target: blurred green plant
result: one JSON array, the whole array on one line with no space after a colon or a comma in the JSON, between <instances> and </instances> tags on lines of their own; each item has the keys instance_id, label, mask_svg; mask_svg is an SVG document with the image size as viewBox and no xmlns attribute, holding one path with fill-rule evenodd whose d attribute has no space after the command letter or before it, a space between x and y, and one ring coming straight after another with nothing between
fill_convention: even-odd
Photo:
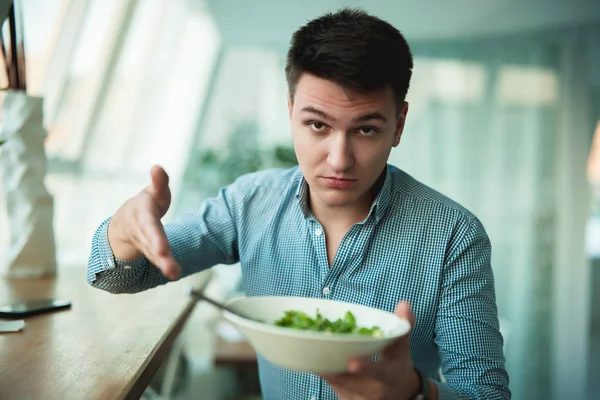
<instances>
[{"instance_id":1,"label":"blurred green plant","mask_svg":"<svg viewBox=\"0 0 600 400\"><path fill-rule=\"evenodd\" d=\"M245 121L236 125L233 131L228 135L228 139L225 145L218 148L210 148L199 152L197 157L192 160L194 175L189 177L194 185L198 185L205 194L212 195L220 188L231 183L244 174L250 173L269 168L287 168L297 165L296 155L292 145L276 144L272 146L259 146L257 138L259 129L254 121Z\"/></svg>"}]
</instances>

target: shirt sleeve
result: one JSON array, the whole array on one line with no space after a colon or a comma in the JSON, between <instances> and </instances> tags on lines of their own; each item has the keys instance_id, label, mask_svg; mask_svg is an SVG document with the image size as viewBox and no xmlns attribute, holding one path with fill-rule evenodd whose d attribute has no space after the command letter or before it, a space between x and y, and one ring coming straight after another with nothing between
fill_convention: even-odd
<instances>
[{"instance_id":1,"label":"shirt sleeve","mask_svg":"<svg viewBox=\"0 0 600 400\"><path fill-rule=\"evenodd\" d=\"M491 245L485 229L476 218L455 233L447 253L443 274L441 299L435 327L437 344L442 362L442 373L446 383L437 383L440 400L453 399L510 399L509 378L505 366L505 359L503 351L503 339L499 329L493 272L491 266Z\"/></svg>"},{"instance_id":2,"label":"shirt sleeve","mask_svg":"<svg viewBox=\"0 0 600 400\"><path fill-rule=\"evenodd\" d=\"M218 264L232 264L239 261L237 223L244 200L244 186L235 183L222 189L217 197L205 201L198 213L184 216L163 226L174 257L182 268L180 279ZM108 239L108 229L111 219L107 218L97 229L92 240L91 252L88 263L87 282L94 287L114 293L134 293L152 288L170 281L144 257L131 261L120 260L115 258Z\"/></svg>"}]
</instances>

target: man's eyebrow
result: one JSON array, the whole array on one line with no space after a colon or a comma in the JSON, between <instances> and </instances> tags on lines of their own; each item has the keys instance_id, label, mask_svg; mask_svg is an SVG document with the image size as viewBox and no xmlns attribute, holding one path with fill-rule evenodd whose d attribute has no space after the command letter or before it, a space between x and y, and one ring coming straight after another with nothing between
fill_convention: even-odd
<instances>
[{"instance_id":1,"label":"man's eyebrow","mask_svg":"<svg viewBox=\"0 0 600 400\"><path fill-rule=\"evenodd\" d=\"M382 114L378 112L372 112L374 113L369 113L358 117L354 119L354 122L365 122L371 120L379 120L385 123L387 122L387 118Z\"/></svg>"},{"instance_id":2,"label":"man's eyebrow","mask_svg":"<svg viewBox=\"0 0 600 400\"><path fill-rule=\"evenodd\" d=\"M353 122L357 123L358 122L364 122L372 120L379 120L386 124L387 118L382 114L378 112L373 112L354 118ZM335 122L337 119L323 111L311 106L306 106L301 109L301 111L317 115L322 118L330 121Z\"/></svg>"},{"instance_id":3,"label":"man's eyebrow","mask_svg":"<svg viewBox=\"0 0 600 400\"><path fill-rule=\"evenodd\" d=\"M331 121L337 121L335 120L337 119L323 111L318 109L311 106L306 106L301 109L302 112L306 112L317 115L322 118Z\"/></svg>"}]
</instances>

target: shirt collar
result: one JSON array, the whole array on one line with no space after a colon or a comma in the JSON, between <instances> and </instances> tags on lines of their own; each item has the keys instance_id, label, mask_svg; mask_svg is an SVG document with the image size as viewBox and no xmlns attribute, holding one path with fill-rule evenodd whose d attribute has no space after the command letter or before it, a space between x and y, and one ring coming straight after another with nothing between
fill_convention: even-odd
<instances>
[{"instance_id":1,"label":"shirt collar","mask_svg":"<svg viewBox=\"0 0 600 400\"><path fill-rule=\"evenodd\" d=\"M392 175L389 166L386 166L385 170L375 184L379 187L376 197L371 206L367 219L374 215L376 222L379 222L386 213L390 203L392 190ZM308 202L308 194L309 188L306 180L299 169L297 177L296 176L297 184L296 197L298 200L301 210L306 218L311 216L310 208Z\"/></svg>"},{"instance_id":2,"label":"shirt collar","mask_svg":"<svg viewBox=\"0 0 600 400\"><path fill-rule=\"evenodd\" d=\"M297 185L296 198L298 199L301 210L305 218L307 218L311 215L308 202L308 190L309 190L307 182L299 169L298 170L298 174L296 178L298 182Z\"/></svg>"},{"instance_id":3,"label":"shirt collar","mask_svg":"<svg viewBox=\"0 0 600 400\"><path fill-rule=\"evenodd\" d=\"M378 193L370 209L369 216L374 213L377 223L384 217L388 210L391 201L392 195L392 175L390 167L387 164L385 170L380 178L376 183L380 186Z\"/></svg>"}]
</instances>

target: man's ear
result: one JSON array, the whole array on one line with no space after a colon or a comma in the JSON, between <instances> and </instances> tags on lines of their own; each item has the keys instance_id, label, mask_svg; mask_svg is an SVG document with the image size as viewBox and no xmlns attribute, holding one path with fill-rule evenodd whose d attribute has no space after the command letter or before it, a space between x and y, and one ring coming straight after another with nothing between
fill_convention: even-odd
<instances>
[{"instance_id":1,"label":"man's ear","mask_svg":"<svg viewBox=\"0 0 600 400\"><path fill-rule=\"evenodd\" d=\"M402 106L396 122L396 131L394 135L393 147L397 147L399 145L404 128L409 107L409 103L405 101Z\"/></svg>"},{"instance_id":2,"label":"man's ear","mask_svg":"<svg viewBox=\"0 0 600 400\"><path fill-rule=\"evenodd\" d=\"M291 96L288 92L287 100L288 112L289 119L291 120L292 116L293 103L292 102Z\"/></svg>"}]
</instances>

